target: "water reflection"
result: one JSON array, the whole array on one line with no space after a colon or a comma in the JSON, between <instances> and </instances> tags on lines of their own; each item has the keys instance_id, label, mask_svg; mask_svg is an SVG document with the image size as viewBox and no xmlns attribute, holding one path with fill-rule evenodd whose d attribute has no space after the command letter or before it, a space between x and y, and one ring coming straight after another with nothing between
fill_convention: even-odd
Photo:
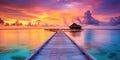
<instances>
[{"instance_id":1,"label":"water reflection","mask_svg":"<svg viewBox=\"0 0 120 60\"><path fill-rule=\"evenodd\" d=\"M0 60L12 60L18 58L22 59L28 56L29 56L30 53L34 50L40 46L46 41L49 40L47 39L55 33L51 31L47 31L43 29L33 29L31 30L0 30Z\"/></svg>"},{"instance_id":2,"label":"water reflection","mask_svg":"<svg viewBox=\"0 0 120 60\"><path fill-rule=\"evenodd\" d=\"M89 48L90 50L92 43L92 41L94 38L93 39L94 35L94 31L92 30L85 30L84 32L85 36L84 37L85 43L88 49Z\"/></svg>"},{"instance_id":3,"label":"water reflection","mask_svg":"<svg viewBox=\"0 0 120 60\"><path fill-rule=\"evenodd\" d=\"M120 40L120 30L84 30L78 34L74 33L71 34L71 32L69 33L70 32L66 32L78 45L84 47L85 48L94 56L99 60L120 60L119 55L120 57L120 51L119 53L120 49L119 50L120 44L119 45ZM77 35L79 36L76 36Z\"/></svg>"},{"instance_id":4,"label":"water reflection","mask_svg":"<svg viewBox=\"0 0 120 60\"><path fill-rule=\"evenodd\" d=\"M70 35L74 37L76 37L80 36L80 33L82 32L70 32Z\"/></svg>"},{"instance_id":5,"label":"water reflection","mask_svg":"<svg viewBox=\"0 0 120 60\"><path fill-rule=\"evenodd\" d=\"M0 46L4 46L8 47L13 46L23 46L23 45L27 47L33 47L34 48L40 46L40 44L46 41L54 32L51 32L47 31L40 29L42 30L5 30L0 33L0 38L1 36L0 41Z\"/></svg>"},{"instance_id":6,"label":"water reflection","mask_svg":"<svg viewBox=\"0 0 120 60\"><path fill-rule=\"evenodd\" d=\"M79 31L81 32L66 32L67 35L73 40L80 46L86 47L86 44L85 44L83 36L84 36L83 33L83 31Z\"/></svg>"},{"instance_id":7,"label":"water reflection","mask_svg":"<svg viewBox=\"0 0 120 60\"><path fill-rule=\"evenodd\" d=\"M54 34L56 30L49 30L37 29L34 29L30 30L0 30L0 60L11 60L16 59L18 58L23 59L28 56L29 56L29 55L33 50L37 48L45 42L50 36ZM120 45L120 30L84 30L80 32L71 32L68 30L64 30L70 38L74 40L78 45L84 47L82 48L86 48L88 52L92 54L93 56L99 60L120 60L120 47L119 49Z\"/></svg>"}]
</instances>

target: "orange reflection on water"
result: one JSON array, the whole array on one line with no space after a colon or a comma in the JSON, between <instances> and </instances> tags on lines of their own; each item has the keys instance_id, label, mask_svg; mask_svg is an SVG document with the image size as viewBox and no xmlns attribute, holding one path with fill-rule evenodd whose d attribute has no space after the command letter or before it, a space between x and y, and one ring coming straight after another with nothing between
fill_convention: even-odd
<instances>
[{"instance_id":1,"label":"orange reflection on water","mask_svg":"<svg viewBox=\"0 0 120 60\"><path fill-rule=\"evenodd\" d=\"M0 30L0 46L5 47L14 47L14 46L16 47L19 46L17 47L21 46L29 48L34 49L38 47L44 43L44 42L48 40L49 37L50 39L50 36L55 32L46 31L42 29L36 29L32 30Z\"/></svg>"}]
</instances>

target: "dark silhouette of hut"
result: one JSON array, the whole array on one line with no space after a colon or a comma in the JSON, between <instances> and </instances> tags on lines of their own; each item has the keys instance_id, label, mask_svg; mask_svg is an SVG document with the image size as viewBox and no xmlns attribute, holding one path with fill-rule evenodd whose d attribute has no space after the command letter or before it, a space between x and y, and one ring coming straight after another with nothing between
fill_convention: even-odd
<instances>
[{"instance_id":1,"label":"dark silhouette of hut","mask_svg":"<svg viewBox=\"0 0 120 60\"><path fill-rule=\"evenodd\" d=\"M82 27L81 26L76 24L77 23L74 23L70 26L68 27L71 29L82 29Z\"/></svg>"},{"instance_id":2,"label":"dark silhouette of hut","mask_svg":"<svg viewBox=\"0 0 120 60\"><path fill-rule=\"evenodd\" d=\"M0 17L0 24L4 24L4 19L3 21Z\"/></svg>"}]
</instances>

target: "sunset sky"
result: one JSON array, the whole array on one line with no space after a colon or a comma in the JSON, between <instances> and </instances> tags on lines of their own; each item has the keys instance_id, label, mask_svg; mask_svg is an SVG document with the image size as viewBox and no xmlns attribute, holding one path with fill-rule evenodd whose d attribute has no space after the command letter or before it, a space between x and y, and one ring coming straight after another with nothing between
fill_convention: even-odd
<instances>
[{"instance_id":1,"label":"sunset sky","mask_svg":"<svg viewBox=\"0 0 120 60\"><path fill-rule=\"evenodd\" d=\"M100 21L105 21L109 18L111 17L120 16L120 0L0 0L0 18L1 18L6 21L13 21L18 19L19 20L26 21L30 21L41 20L43 22L54 23L63 22L65 20L68 22L72 22L70 21L76 17L80 17L82 21L84 14L84 12L88 10L90 10L91 11L93 16Z\"/></svg>"}]
</instances>

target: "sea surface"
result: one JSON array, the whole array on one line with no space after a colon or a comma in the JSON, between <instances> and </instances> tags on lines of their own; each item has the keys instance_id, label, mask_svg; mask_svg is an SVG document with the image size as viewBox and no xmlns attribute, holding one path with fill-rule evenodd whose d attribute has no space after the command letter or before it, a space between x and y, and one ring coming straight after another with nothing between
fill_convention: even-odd
<instances>
[{"instance_id":1,"label":"sea surface","mask_svg":"<svg viewBox=\"0 0 120 60\"><path fill-rule=\"evenodd\" d=\"M43 44L54 34L56 30L52 30L36 29L31 29L27 30L23 29L24 30L0 30L0 60L23 60L27 58L32 52ZM98 60L120 60L120 30L83 30L79 32L72 32L69 30L65 30L65 33L72 39L80 46L86 49L86 51L92 55Z\"/></svg>"}]
</instances>

